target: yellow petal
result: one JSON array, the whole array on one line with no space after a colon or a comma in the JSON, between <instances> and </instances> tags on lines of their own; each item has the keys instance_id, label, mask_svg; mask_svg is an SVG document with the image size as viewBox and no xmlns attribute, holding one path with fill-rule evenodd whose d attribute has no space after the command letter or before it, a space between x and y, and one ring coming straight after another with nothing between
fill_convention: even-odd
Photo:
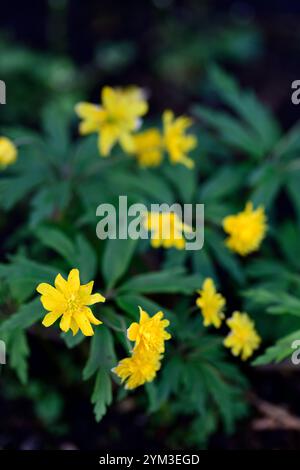
<instances>
[{"instance_id":1,"label":"yellow petal","mask_svg":"<svg viewBox=\"0 0 300 470\"><path fill-rule=\"evenodd\" d=\"M137 322L133 322L127 330L127 336L130 341L136 341L136 339L138 334L139 328L139 324Z\"/></svg>"},{"instance_id":2,"label":"yellow petal","mask_svg":"<svg viewBox=\"0 0 300 470\"><path fill-rule=\"evenodd\" d=\"M63 278L61 274L58 274L55 279L55 285L56 289L60 291L63 295L64 294L69 292L68 286L68 282Z\"/></svg>"},{"instance_id":3,"label":"yellow petal","mask_svg":"<svg viewBox=\"0 0 300 470\"><path fill-rule=\"evenodd\" d=\"M117 93L114 89L108 86L104 86L101 95L102 103L105 109L108 109L114 111L116 107L118 94Z\"/></svg>"},{"instance_id":4,"label":"yellow petal","mask_svg":"<svg viewBox=\"0 0 300 470\"><path fill-rule=\"evenodd\" d=\"M140 320L140 324L142 324L146 322L148 319L149 321L149 316L147 312L145 312L139 305Z\"/></svg>"},{"instance_id":5,"label":"yellow petal","mask_svg":"<svg viewBox=\"0 0 300 470\"><path fill-rule=\"evenodd\" d=\"M40 299L42 304L45 309L50 311L54 310L58 310L63 311L65 308L66 304L65 303L65 299L61 300L60 296L52 296L43 295Z\"/></svg>"},{"instance_id":6,"label":"yellow petal","mask_svg":"<svg viewBox=\"0 0 300 470\"><path fill-rule=\"evenodd\" d=\"M72 318L71 314L64 314L60 322L60 327L62 331L67 332L69 330L71 323Z\"/></svg>"},{"instance_id":7,"label":"yellow petal","mask_svg":"<svg viewBox=\"0 0 300 470\"><path fill-rule=\"evenodd\" d=\"M79 270L77 269L72 269L69 274L68 277L68 286L71 291L74 292L79 290L80 284Z\"/></svg>"},{"instance_id":8,"label":"yellow petal","mask_svg":"<svg viewBox=\"0 0 300 470\"><path fill-rule=\"evenodd\" d=\"M101 130L98 141L98 146L100 154L104 157L108 156L110 153L112 148L116 143L118 139L119 132L116 126L109 124L105 124L101 129Z\"/></svg>"},{"instance_id":9,"label":"yellow petal","mask_svg":"<svg viewBox=\"0 0 300 470\"><path fill-rule=\"evenodd\" d=\"M37 286L36 291L43 295L55 295L57 291L56 290L54 287L47 283L41 283Z\"/></svg>"},{"instance_id":10,"label":"yellow petal","mask_svg":"<svg viewBox=\"0 0 300 470\"><path fill-rule=\"evenodd\" d=\"M85 314L81 312L77 312L74 314L74 318L77 324L82 332L85 336L93 336L94 333L92 328L90 322Z\"/></svg>"},{"instance_id":11,"label":"yellow petal","mask_svg":"<svg viewBox=\"0 0 300 470\"><path fill-rule=\"evenodd\" d=\"M92 305L96 303L102 302L102 303L106 301L105 297L103 296L99 293L95 293L95 294L89 296L89 298L86 304L87 305Z\"/></svg>"},{"instance_id":12,"label":"yellow petal","mask_svg":"<svg viewBox=\"0 0 300 470\"><path fill-rule=\"evenodd\" d=\"M50 313L46 314L42 322L42 324L46 327L48 327L52 325L62 314L63 313L57 312L48 312Z\"/></svg>"},{"instance_id":13,"label":"yellow petal","mask_svg":"<svg viewBox=\"0 0 300 470\"><path fill-rule=\"evenodd\" d=\"M71 322L70 326L73 333L73 337L74 336L78 333L79 329L78 325L77 324L73 318L71 321Z\"/></svg>"},{"instance_id":14,"label":"yellow petal","mask_svg":"<svg viewBox=\"0 0 300 470\"><path fill-rule=\"evenodd\" d=\"M120 143L124 151L128 153L133 153L134 151L135 146L134 145L134 141L132 137L129 133L122 133L120 137Z\"/></svg>"},{"instance_id":15,"label":"yellow petal","mask_svg":"<svg viewBox=\"0 0 300 470\"><path fill-rule=\"evenodd\" d=\"M102 324L102 321L98 320L93 314L90 308L89 309L88 307L84 309L84 315L85 313L87 317L90 322L95 325L99 325Z\"/></svg>"},{"instance_id":16,"label":"yellow petal","mask_svg":"<svg viewBox=\"0 0 300 470\"><path fill-rule=\"evenodd\" d=\"M102 119L103 113L103 109L100 107L94 104L86 102L79 102L75 107L75 111L80 118L96 121L100 121Z\"/></svg>"}]
</instances>

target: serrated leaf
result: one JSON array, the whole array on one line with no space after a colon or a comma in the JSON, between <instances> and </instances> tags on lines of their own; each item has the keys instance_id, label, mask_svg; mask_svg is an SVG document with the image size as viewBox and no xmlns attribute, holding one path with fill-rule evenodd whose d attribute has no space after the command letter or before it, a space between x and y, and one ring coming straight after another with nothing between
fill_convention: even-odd
<instances>
[{"instance_id":1,"label":"serrated leaf","mask_svg":"<svg viewBox=\"0 0 300 470\"><path fill-rule=\"evenodd\" d=\"M90 352L89 355L88 360L83 371L83 379L88 380L91 376L95 374L100 367L109 370L117 363L115 355L113 339L110 331L105 326L101 325L95 328L95 333L91 340Z\"/></svg>"},{"instance_id":2,"label":"serrated leaf","mask_svg":"<svg viewBox=\"0 0 300 470\"><path fill-rule=\"evenodd\" d=\"M292 333L280 339L272 346L266 349L266 350L262 355L255 359L252 363L254 366L258 366L272 363L273 362L277 363L292 355L293 351L292 346L293 341L300 339L300 330Z\"/></svg>"},{"instance_id":3,"label":"serrated leaf","mask_svg":"<svg viewBox=\"0 0 300 470\"><path fill-rule=\"evenodd\" d=\"M94 389L91 399L91 401L94 405L94 411L97 423L99 422L105 414L107 407L111 404L112 400L112 389L111 380L108 372L104 368L100 368L97 373L96 378Z\"/></svg>"}]
</instances>

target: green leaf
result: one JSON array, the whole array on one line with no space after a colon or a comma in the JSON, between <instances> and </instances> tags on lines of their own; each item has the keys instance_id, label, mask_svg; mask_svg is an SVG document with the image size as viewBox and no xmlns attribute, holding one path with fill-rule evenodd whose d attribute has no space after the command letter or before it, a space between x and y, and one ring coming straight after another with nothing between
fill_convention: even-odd
<instances>
[{"instance_id":1,"label":"green leaf","mask_svg":"<svg viewBox=\"0 0 300 470\"><path fill-rule=\"evenodd\" d=\"M61 159L66 156L66 153L70 145L69 128L69 121L68 117L59 106L55 103L51 103L43 110L42 122L44 130L46 135L48 147L49 156L53 159Z\"/></svg>"},{"instance_id":2,"label":"green leaf","mask_svg":"<svg viewBox=\"0 0 300 470\"><path fill-rule=\"evenodd\" d=\"M135 249L137 244L137 240L133 240L129 238L125 240L117 239L107 239L102 261L102 272L108 288L112 288L116 283L123 275L127 271Z\"/></svg>"},{"instance_id":3,"label":"green leaf","mask_svg":"<svg viewBox=\"0 0 300 470\"><path fill-rule=\"evenodd\" d=\"M54 220L60 217L62 213L66 208L70 200L71 194L70 180L64 181L56 181L55 184L50 183L35 194L31 201L31 206L32 208L30 218L30 225L33 227L45 220Z\"/></svg>"},{"instance_id":4,"label":"green leaf","mask_svg":"<svg viewBox=\"0 0 300 470\"><path fill-rule=\"evenodd\" d=\"M137 169L137 174L132 174L124 171L117 171L115 170L108 175L111 185L118 188L118 194L131 194L143 195L148 198L152 202L165 203L172 204L174 201L174 195L166 180L157 174L153 170L143 169Z\"/></svg>"},{"instance_id":5,"label":"green leaf","mask_svg":"<svg viewBox=\"0 0 300 470\"><path fill-rule=\"evenodd\" d=\"M0 264L0 278L5 279L8 283L12 294L20 303L28 299L30 295L34 292L37 286L41 282L52 282L58 272L53 266L46 266L30 260L21 256L14 256L10 264Z\"/></svg>"},{"instance_id":6,"label":"green leaf","mask_svg":"<svg viewBox=\"0 0 300 470\"><path fill-rule=\"evenodd\" d=\"M111 380L108 372L104 368L100 368L97 373L96 378L94 389L91 399L91 401L94 405L94 411L97 423L99 422L105 414L107 407L111 404L112 400L112 389Z\"/></svg>"},{"instance_id":7,"label":"green leaf","mask_svg":"<svg viewBox=\"0 0 300 470\"><path fill-rule=\"evenodd\" d=\"M291 348L293 342L300 339L300 330L292 333L279 340L272 346L266 349L266 351L262 355L255 359L252 363L254 366L258 366L268 364L273 362L278 363L290 356L291 356L294 350Z\"/></svg>"},{"instance_id":8,"label":"green leaf","mask_svg":"<svg viewBox=\"0 0 300 470\"><path fill-rule=\"evenodd\" d=\"M276 159L285 158L295 155L299 154L300 148L300 122L297 122L281 139L276 146L274 150L273 154Z\"/></svg>"},{"instance_id":9,"label":"green leaf","mask_svg":"<svg viewBox=\"0 0 300 470\"><path fill-rule=\"evenodd\" d=\"M93 279L96 273L97 265L97 256L94 249L88 240L80 233L76 238L75 249L76 253L74 257L73 261L80 271L80 274L82 282L87 282L92 279Z\"/></svg>"},{"instance_id":10,"label":"green leaf","mask_svg":"<svg viewBox=\"0 0 300 470\"><path fill-rule=\"evenodd\" d=\"M17 328L12 330L9 335L8 346L9 364L11 368L15 370L17 375L19 379L22 384L26 384L28 380L28 364L27 359L29 355L29 348L25 332L21 329Z\"/></svg>"},{"instance_id":11,"label":"green leaf","mask_svg":"<svg viewBox=\"0 0 300 470\"><path fill-rule=\"evenodd\" d=\"M43 317L44 313L43 308L38 297L30 302L21 306L17 312L13 314L7 319L2 322L0 326L0 331L9 332L19 328L24 330L32 325L38 321Z\"/></svg>"},{"instance_id":12,"label":"green leaf","mask_svg":"<svg viewBox=\"0 0 300 470\"><path fill-rule=\"evenodd\" d=\"M300 257L299 234L299 228L291 221L287 221L280 224L279 230L277 230L277 237L279 244L279 246L288 263L292 266L297 270L299 269L300 265Z\"/></svg>"},{"instance_id":13,"label":"green leaf","mask_svg":"<svg viewBox=\"0 0 300 470\"><path fill-rule=\"evenodd\" d=\"M209 76L221 99L237 113L240 118L244 120L254 134L256 143L260 142L264 151L269 151L277 141L280 135L280 130L278 124L268 109L258 100L253 92L249 90L243 90L239 87L237 82L233 78L215 65L210 68Z\"/></svg>"},{"instance_id":14,"label":"green leaf","mask_svg":"<svg viewBox=\"0 0 300 470\"><path fill-rule=\"evenodd\" d=\"M172 183L180 198L184 203L188 203L192 202L196 190L197 184L197 172L187 168L182 165L169 165L169 164L162 167L162 170L169 180Z\"/></svg>"},{"instance_id":15,"label":"green leaf","mask_svg":"<svg viewBox=\"0 0 300 470\"><path fill-rule=\"evenodd\" d=\"M195 114L211 127L217 131L224 143L240 151L242 151L256 158L261 158L264 154L264 150L259 142L258 143L253 132L237 119L224 112L216 111L206 107L197 105L194 109Z\"/></svg>"},{"instance_id":16,"label":"green leaf","mask_svg":"<svg viewBox=\"0 0 300 470\"><path fill-rule=\"evenodd\" d=\"M205 202L209 200L221 199L238 191L240 187L244 184L245 177L247 169L243 167L238 168L235 166L227 166L222 168L221 168L214 173L213 176L208 179L200 185L199 198L201 202Z\"/></svg>"},{"instance_id":17,"label":"green leaf","mask_svg":"<svg viewBox=\"0 0 300 470\"><path fill-rule=\"evenodd\" d=\"M206 241L218 262L239 284L243 284L245 281L245 275L242 269L238 260L233 256L229 250L225 245L224 240L218 233L212 230L208 230L205 236L205 241Z\"/></svg>"},{"instance_id":18,"label":"green leaf","mask_svg":"<svg viewBox=\"0 0 300 470\"><path fill-rule=\"evenodd\" d=\"M207 250L204 247L200 250L198 250L194 251L191 257L194 272L200 275L203 279L207 277L210 277L214 279L217 279L217 277L214 266L213 262Z\"/></svg>"},{"instance_id":19,"label":"green leaf","mask_svg":"<svg viewBox=\"0 0 300 470\"><path fill-rule=\"evenodd\" d=\"M65 342L68 348L72 349L73 348L80 344L85 338L85 337L80 331L75 335L73 335L71 331L66 332L68 333L61 333L61 336Z\"/></svg>"},{"instance_id":20,"label":"green leaf","mask_svg":"<svg viewBox=\"0 0 300 470\"><path fill-rule=\"evenodd\" d=\"M134 292L143 293L176 293L191 294L198 288L201 283L201 277L198 275L187 275L184 270L179 268L170 270L146 273L133 277L122 285L118 290L122 293L126 291L134 293Z\"/></svg>"},{"instance_id":21,"label":"green leaf","mask_svg":"<svg viewBox=\"0 0 300 470\"><path fill-rule=\"evenodd\" d=\"M39 185L42 181L44 177L39 171L32 170L30 174L26 173L11 177L4 177L0 179L0 204L3 209L8 210L12 209L18 202L22 200L27 196L29 192Z\"/></svg>"},{"instance_id":22,"label":"green leaf","mask_svg":"<svg viewBox=\"0 0 300 470\"><path fill-rule=\"evenodd\" d=\"M72 266L73 266L76 253L75 247L72 241L60 230L56 228L49 226L40 226L42 227L37 227L34 233L41 242L46 246L52 249L58 253Z\"/></svg>"},{"instance_id":23,"label":"green leaf","mask_svg":"<svg viewBox=\"0 0 300 470\"><path fill-rule=\"evenodd\" d=\"M88 360L83 371L83 379L87 380L95 374L100 367L106 370L110 370L117 362L115 354L114 347L113 338L111 333L105 326L101 325L95 329L95 333L91 340L90 352Z\"/></svg>"},{"instance_id":24,"label":"green leaf","mask_svg":"<svg viewBox=\"0 0 300 470\"><path fill-rule=\"evenodd\" d=\"M139 319L139 311L138 306L140 306L145 310L151 315L153 315L159 311L163 311L166 317L170 320L174 317L173 313L169 310L161 306L157 303L141 295L133 294L124 294L116 297L116 302L119 307L128 314L136 321Z\"/></svg>"},{"instance_id":25,"label":"green leaf","mask_svg":"<svg viewBox=\"0 0 300 470\"><path fill-rule=\"evenodd\" d=\"M276 197L280 191L283 181L283 175L276 168L272 166L267 166L262 176L257 183L251 194L249 198L255 207L262 205L266 208L271 207L274 202Z\"/></svg>"},{"instance_id":26,"label":"green leaf","mask_svg":"<svg viewBox=\"0 0 300 470\"><path fill-rule=\"evenodd\" d=\"M286 188L290 199L297 217L298 227L300 227L300 200L299 196L300 176L300 171L298 170L293 170L295 171L289 173L286 182Z\"/></svg>"}]
</instances>

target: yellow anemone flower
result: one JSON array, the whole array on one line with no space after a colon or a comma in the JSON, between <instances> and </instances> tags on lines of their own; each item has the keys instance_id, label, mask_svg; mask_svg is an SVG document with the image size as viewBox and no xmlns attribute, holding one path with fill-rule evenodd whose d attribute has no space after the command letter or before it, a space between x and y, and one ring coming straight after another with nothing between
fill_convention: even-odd
<instances>
[{"instance_id":1,"label":"yellow anemone flower","mask_svg":"<svg viewBox=\"0 0 300 470\"><path fill-rule=\"evenodd\" d=\"M192 227L187 224L185 224L175 212L147 212L144 217L143 224L145 229L151 232L151 246L154 248L164 247L162 248L170 248L174 247L180 250L185 248L185 240L183 233L192 233Z\"/></svg>"},{"instance_id":2,"label":"yellow anemone flower","mask_svg":"<svg viewBox=\"0 0 300 470\"><path fill-rule=\"evenodd\" d=\"M44 308L49 311L44 318L42 323L46 327L51 326L58 318L62 317L60 323L60 327L62 331L66 332L71 328L73 335L77 334L79 328L85 336L92 336L94 332L91 324L98 325L103 323L94 316L89 306L99 302L105 302L105 298L100 293L92 294L94 280L81 286L78 269L72 269L69 274L66 281L59 273L55 279L55 287L46 283L39 284L36 290L41 294L41 302Z\"/></svg>"},{"instance_id":3,"label":"yellow anemone flower","mask_svg":"<svg viewBox=\"0 0 300 470\"><path fill-rule=\"evenodd\" d=\"M248 359L259 346L261 341L261 339L257 333L255 329L254 323L247 314L236 311L226 322L229 327L231 331L225 339L224 342L225 347L231 348L231 353L235 356L241 355L241 359L244 361Z\"/></svg>"},{"instance_id":4,"label":"yellow anemone flower","mask_svg":"<svg viewBox=\"0 0 300 470\"><path fill-rule=\"evenodd\" d=\"M9 139L6 137L0 137L0 167L4 168L9 165L14 164L17 159L17 149L13 142Z\"/></svg>"},{"instance_id":5,"label":"yellow anemone flower","mask_svg":"<svg viewBox=\"0 0 300 470\"><path fill-rule=\"evenodd\" d=\"M259 207L254 211L252 202L247 202L245 210L235 215L230 215L224 218L223 223L224 231L230 235L225 242L228 248L243 256L247 255L259 249L260 245L266 234L267 228L265 211L263 207Z\"/></svg>"},{"instance_id":6,"label":"yellow anemone flower","mask_svg":"<svg viewBox=\"0 0 300 470\"><path fill-rule=\"evenodd\" d=\"M172 336L164 329L169 326L169 321L163 318L163 312L158 312L151 317L139 306L140 316L139 323L135 322L131 324L127 332L128 339L135 342L135 345L131 356L123 359L119 363L112 371L118 375L122 382L126 382L125 389L133 389L148 382L152 382L161 366L162 354L165 350L164 341L169 340Z\"/></svg>"},{"instance_id":7,"label":"yellow anemone flower","mask_svg":"<svg viewBox=\"0 0 300 470\"><path fill-rule=\"evenodd\" d=\"M213 280L210 278L206 278L202 286L202 290L197 291L200 294L196 301L197 306L201 309L204 321L204 326L214 325L216 328L220 328L224 315L223 310L226 302L223 296L219 293L217 293Z\"/></svg>"},{"instance_id":8,"label":"yellow anemone flower","mask_svg":"<svg viewBox=\"0 0 300 470\"><path fill-rule=\"evenodd\" d=\"M138 161L139 165L142 167L156 167L160 165L162 161L163 157L162 137L158 129L152 128L137 134L133 136L134 142L134 155Z\"/></svg>"},{"instance_id":9,"label":"yellow anemone flower","mask_svg":"<svg viewBox=\"0 0 300 470\"><path fill-rule=\"evenodd\" d=\"M101 105L99 106L85 102L77 103L75 110L78 115L82 120L79 127L79 132L83 135L98 132L99 136L98 145L100 154L105 157L109 155L113 146L119 142L125 152L132 153L134 149L134 143L132 133L139 127L140 119L148 111L148 106L143 94L142 90L136 87L129 87L124 89L105 86L102 90L101 97Z\"/></svg>"},{"instance_id":10,"label":"yellow anemone flower","mask_svg":"<svg viewBox=\"0 0 300 470\"><path fill-rule=\"evenodd\" d=\"M160 311L153 316L152 317L139 306L140 318L139 323L135 322L131 324L127 331L128 340L135 342L135 347L142 347L147 350L158 353L163 353L165 349L163 341L171 339L171 335L165 330L169 325L169 320L163 318L164 314Z\"/></svg>"},{"instance_id":11,"label":"yellow anemone flower","mask_svg":"<svg viewBox=\"0 0 300 470\"><path fill-rule=\"evenodd\" d=\"M184 115L175 119L173 111L167 110L163 114L164 140L164 145L168 153L170 161L175 164L180 163L191 169L194 167L194 163L192 159L187 156L187 153L195 148L197 144L197 138L193 135L187 135L186 131L192 124L192 120Z\"/></svg>"},{"instance_id":12,"label":"yellow anemone flower","mask_svg":"<svg viewBox=\"0 0 300 470\"><path fill-rule=\"evenodd\" d=\"M161 366L161 356L147 351L143 348L139 347L135 349L130 357L122 359L116 367L112 371L121 379L122 383L126 382L125 389L134 389L148 382L152 382Z\"/></svg>"}]
</instances>

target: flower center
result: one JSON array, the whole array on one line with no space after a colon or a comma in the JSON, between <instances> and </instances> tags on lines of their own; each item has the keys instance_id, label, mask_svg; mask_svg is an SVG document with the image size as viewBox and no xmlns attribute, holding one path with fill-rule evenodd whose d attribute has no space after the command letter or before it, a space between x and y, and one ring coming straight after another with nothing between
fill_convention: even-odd
<instances>
[{"instance_id":1,"label":"flower center","mask_svg":"<svg viewBox=\"0 0 300 470\"><path fill-rule=\"evenodd\" d=\"M74 311L78 311L81 309L81 305L78 298L76 294L71 294L67 302L67 309L69 313L74 313Z\"/></svg>"}]
</instances>

